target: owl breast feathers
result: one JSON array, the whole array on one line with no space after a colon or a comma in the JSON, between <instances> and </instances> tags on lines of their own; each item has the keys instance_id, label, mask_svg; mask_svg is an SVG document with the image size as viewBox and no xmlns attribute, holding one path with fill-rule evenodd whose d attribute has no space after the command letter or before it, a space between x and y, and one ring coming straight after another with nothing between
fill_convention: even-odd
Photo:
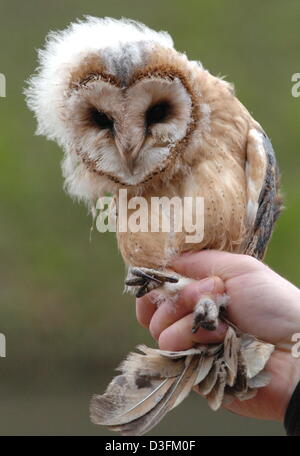
<instances>
[{"instance_id":1,"label":"owl breast feathers","mask_svg":"<svg viewBox=\"0 0 300 456\"><path fill-rule=\"evenodd\" d=\"M45 49L39 52L40 64L38 73L31 78L26 92L29 105L37 117L39 133L59 142L65 153L62 167L66 187L71 195L91 205L106 191L118 196L118 189L128 189L128 197L139 195L148 200L152 197L204 197L204 236L201 242L194 244L187 243L185 233L118 233L118 244L127 264L151 267L165 267L172 255L188 250L211 248L248 253L258 257L262 257L280 207L280 198L278 192L278 174L273 149L263 130L235 96L232 85L221 79L213 76L198 62L188 60L187 56L175 50L170 36L165 32L156 32L139 23L128 20L101 19L89 17L84 21L72 24L66 31L49 34Z\"/></svg>"}]
</instances>

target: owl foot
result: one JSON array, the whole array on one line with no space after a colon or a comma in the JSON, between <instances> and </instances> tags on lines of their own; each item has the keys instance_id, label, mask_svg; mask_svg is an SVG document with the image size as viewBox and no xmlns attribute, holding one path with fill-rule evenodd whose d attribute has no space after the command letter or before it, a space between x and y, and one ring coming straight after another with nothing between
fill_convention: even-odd
<instances>
[{"instance_id":1,"label":"owl foot","mask_svg":"<svg viewBox=\"0 0 300 456\"><path fill-rule=\"evenodd\" d=\"M209 331L213 331L218 328L219 323L219 319L226 321L227 319L227 311L226 311L229 299L229 296L225 293L223 294L218 294L214 299L210 296L202 296L197 303L194 309L194 317L193 321L192 332L195 333L200 327Z\"/></svg>"},{"instance_id":2,"label":"owl foot","mask_svg":"<svg viewBox=\"0 0 300 456\"><path fill-rule=\"evenodd\" d=\"M166 283L177 283L179 279L177 277L170 275L164 273L153 269L132 267L130 270L130 275L135 277L124 280L127 287L134 287L134 293L137 298L139 298L145 295L149 292L164 285Z\"/></svg>"},{"instance_id":3,"label":"owl foot","mask_svg":"<svg viewBox=\"0 0 300 456\"><path fill-rule=\"evenodd\" d=\"M219 305L210 297L206 296L202 296L196 305L194 311L194 316L192 329L192 333L194 333L201 327L204 329L213 331L218 328Z\"/></svg>"},{"instance_id":4,"label":"owl foot","mask_svg":"<svg viewBox=\"0 0 300 456\"><path fill-rule=\"evenodd\" d=\"M194 279L190 279L182 276L169 274L165 272L142 267L133 267L129 269L128 278L125 280L126 290L132 292L138 299L151 291L160 288L160 291L163 296L168 297L176 296L185 286L194 281ZM212 331L218 328L219 320L219 313L225 308L229 298L225 295L219 295L215 298L204 294L197 303L194 309L194 315L192 329L193 334L201 327L204 329Z\"/></svg>"}]
</instances>

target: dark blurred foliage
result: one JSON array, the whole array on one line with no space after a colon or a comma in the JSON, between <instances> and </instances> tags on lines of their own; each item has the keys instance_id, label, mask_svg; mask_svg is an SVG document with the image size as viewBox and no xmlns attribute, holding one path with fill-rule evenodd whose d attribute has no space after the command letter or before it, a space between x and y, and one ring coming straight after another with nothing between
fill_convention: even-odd
<instances>
[{"instance_id":1,"label":"dark blurred foliage","mask_svg":"<svg viewBox=\"0 0 300 456\"><path fill-rule=\"evenodd\" d=\"M128 351L141 342L153 344L147 332L136 324L133 298L122 295L124 268L113 235L94 232L89 242L91 219L84 207L73 203L63 190L59 163L62 155L57 145L34 135L35 123L31 113L27 110L22 93L24 82L36 66L36 48L41 47L48 30L63 28L71 21L86 14L98 16L128 17L139 20L156 29L167 29L173 37L178 50L187 52L190 58L200 60L214 74L223 75L235 84L237 95L262 125L271 138L280 163L286 209L277 226L266 260L269 265L296 284L300 284L299 178L300 166L300 131L299 126L300 100L291 96L291 74L300 72L299 49L299 26L300 4L297 0L249 1L186 0L116 1L91 0L35 1L0 0L0 71L7 77L7 98L0 98L0 211L0 260L0 331L7 337L7 358L0 358L0 434L108 434L88 422L88 403L91 393L102 391L113 374L113 370ZM193 435L238 434L251 435L283 433L281 425L237 417L227 412L211 413L203 400L193 395L166 418L153 434Z\"/></svg>"}]
</instances>

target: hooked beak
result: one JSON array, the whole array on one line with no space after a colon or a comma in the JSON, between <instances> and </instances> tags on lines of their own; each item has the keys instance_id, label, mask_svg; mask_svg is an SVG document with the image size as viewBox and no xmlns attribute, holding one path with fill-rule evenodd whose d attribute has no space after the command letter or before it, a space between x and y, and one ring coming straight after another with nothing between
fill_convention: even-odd
<instances>
[{"instance_id":1,"label":"hooked beak","mask_svg":"<svg viewBox=\"0 0 300 456\"><path fill-rule=\"evenodd\" d=\"M142 137L137 143L133 144L128 144L125 146L116 136L115 141L115 143L123 163L125 164L131 174L133 174L134 167L137 156L144 143L146 137Z\"/></svg>"}]
</instances>

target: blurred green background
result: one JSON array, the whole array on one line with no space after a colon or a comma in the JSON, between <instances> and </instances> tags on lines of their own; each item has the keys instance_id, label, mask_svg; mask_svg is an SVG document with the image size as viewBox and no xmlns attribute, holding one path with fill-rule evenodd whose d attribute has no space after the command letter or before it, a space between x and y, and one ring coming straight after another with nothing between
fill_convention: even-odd
<instances>
[{"instance_id":1,"label":"blurred green background","mask_svg":"<svg viewBox=\"0 0 300 456\"><path fill-rule=\"evenodd\" d=\"M266 262L296 284L300 285L300 238L299 217L300 195L300 130L299 125L300 99L291 96L291 75L300 71L300 39L299 32L300 4L297 0L279 1L156 0L122 1L83 0L0 0L0 71L7 77L7 98L0 98L0 256L0 331L7 336L7 358L0 358L0 435L109 435L107 431L90 424L88 416L89 397L96 392L102 392L121 359L137 344L142 342L153 344L147 332L136 324L133 298L122 295L124 268L113 235L95 232L89 242L91 220L84 207L73 203L63 192L60 168L61 152L56 145L34 135L35 123L25 105L22 93L24 82L36 66L36 48L41 47L48 30L63 28L71 21L86 14L98 16L128 17L139 20L156 29L168 30L173 37L178 50L187 52L191 59L198 59L214 74L220 74L235 83L237 95L264 127L271 138L280 162L286 209L277 226ZM212 413L201 398L192 395L152 431L152 435L283 435L282 425L238 417L227 412Z\"/></svg>"}]
</instances>

